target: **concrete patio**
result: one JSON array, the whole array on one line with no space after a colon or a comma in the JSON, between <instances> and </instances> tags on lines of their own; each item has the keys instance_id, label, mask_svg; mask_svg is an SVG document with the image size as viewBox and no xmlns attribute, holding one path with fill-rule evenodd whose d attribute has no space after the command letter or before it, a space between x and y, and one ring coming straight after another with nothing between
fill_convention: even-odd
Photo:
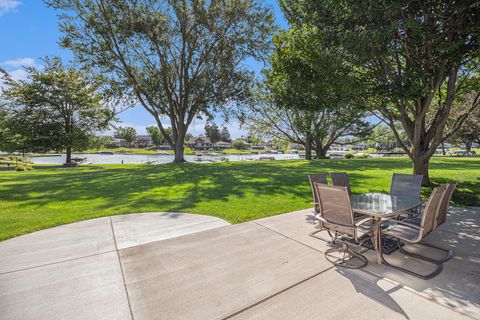
<instances>
[{"instance_id":1,"label":"concrete patio","mask_svg":"<svg viewBox=\"0 0 480 320\"><path fill-rule=\"evenodd\" d=\"M451 208L447 222L426 239L430 242L455 249L455 257L446 263L441 274L433 279L425 281L376 264L374 252L368 251L369 265L360 271L333 267L324 257L326 243L308 236L316 227L310 210L299 211L235 225L213 217L189 214L161 213L144 213L101 218L53 228L0 242L0 319L274 319L343 319L351 316L357 319L480 319L480 208ZM388 257L421 271L425 266L396 252Z\"/></svg>"}]
</instances>

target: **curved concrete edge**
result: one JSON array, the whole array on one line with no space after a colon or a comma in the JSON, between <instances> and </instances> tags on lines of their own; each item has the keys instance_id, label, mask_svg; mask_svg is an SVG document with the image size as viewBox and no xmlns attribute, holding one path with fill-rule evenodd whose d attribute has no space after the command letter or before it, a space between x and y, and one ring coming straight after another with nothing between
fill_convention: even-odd
<instances>
[{"instance_id":1,"label":"curved concrete edge","mask_svg":"<svg viewBox=\"0 0 480 320\"><path fill-rule=\"evenodd\" d=\"M0 274L23 270L45 265L76 259L113 251L147 243L162 240L229 225L229 223L219 218L205 215L185 213L161 212L148 212L117 215L92 219L63 225L39 231L13 238L0 242Z\"/></svg>"}]
</instances>

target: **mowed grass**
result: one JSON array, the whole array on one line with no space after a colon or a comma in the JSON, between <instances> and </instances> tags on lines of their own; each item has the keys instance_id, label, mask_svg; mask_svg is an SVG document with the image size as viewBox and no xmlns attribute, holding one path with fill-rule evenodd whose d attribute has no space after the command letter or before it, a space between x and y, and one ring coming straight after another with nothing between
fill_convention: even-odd
<instances>
[{"instance_id":1,"label":"mowed grass","mask_svg":"<svg viewBox=\"0 0 480 320\"><path fill-rule=\"evenodd\" d=\"M52 166L38 166L31 172L0 171L0 240L46 228L91 218L128 213L162 211L197 213L219 217L233 223L237 223L305 208L311 207L311 191L307 177L308 173L336 171L347 171L350 177L353 193L378 192L388 192L392 173L396 172L411 173L411 164L408 159L394 158L390 159L368 159L303 161L239 162L207 164L157 165L89 165L71 169ZM480 205L480 158L434 158L431 164L431 179L434 186L452 180L461 181L452 201L458 205ZM426 188L421 192L426 198L430 190Z\"/></svg>"}]
</instances>

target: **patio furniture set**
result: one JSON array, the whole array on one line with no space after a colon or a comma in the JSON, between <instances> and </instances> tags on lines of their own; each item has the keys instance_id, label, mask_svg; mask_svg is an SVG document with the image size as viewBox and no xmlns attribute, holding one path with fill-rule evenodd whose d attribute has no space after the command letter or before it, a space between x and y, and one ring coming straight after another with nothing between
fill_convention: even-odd
<instances>
[{"instance_id":1,"label":"patio furniture set","mask_svg":"<svg viewBox=\"0 0 480 320\"><path fill-rule=\"evenodd\" d=\"M325 253L326 258L335 265L348 268L361 268L366 266L368 262L363 253L370 247L375 250L377 263L399 270L423 279L429 279L441 273L443 263L452 258L453 251L438 247L424 241L424 238L445 222L448 206L457 182L448 183L435 188L427 201L421 201L420 194L422 175L414 175L393 173L389 194L378 193L352 194L347 173L341 172L326 173L310 174L309 178L314 198L314 207L319 229L309 235L318 239L325 240L318 236L318 232L327 231L330 237L329 243L330 247ZM388 262L385 255L399 249L401 253L425 263L432 264L434 269L431 273L421 274L403 266ZM404 248L404 244L411 244L420 245L439 250L443 253L443 258L437 259L409 251ZM329 174L332 183L331 187L326 179ZM353 250L351 246L363 249L358 252Z\"/></svg>"}]
</instances>

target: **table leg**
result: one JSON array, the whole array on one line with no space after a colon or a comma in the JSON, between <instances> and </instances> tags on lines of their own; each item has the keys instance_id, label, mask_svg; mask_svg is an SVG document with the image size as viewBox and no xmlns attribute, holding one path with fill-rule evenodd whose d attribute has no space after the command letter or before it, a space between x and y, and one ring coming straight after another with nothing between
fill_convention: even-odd
<instances>
[{"instance_id":1,"label":"table leg","mask_svg":"<svg viewBox=\"0 0 480 320\"><path fill-rule=\"evenodd\" d=\"M381 219L375 218L374 223L374 227L373 225L374 231L374 246L377 259L377 264L381 265L382 263L381 254L380 250L382 250L381 245L380 229L381 227Z\"/></svg>"}]
</instances>

